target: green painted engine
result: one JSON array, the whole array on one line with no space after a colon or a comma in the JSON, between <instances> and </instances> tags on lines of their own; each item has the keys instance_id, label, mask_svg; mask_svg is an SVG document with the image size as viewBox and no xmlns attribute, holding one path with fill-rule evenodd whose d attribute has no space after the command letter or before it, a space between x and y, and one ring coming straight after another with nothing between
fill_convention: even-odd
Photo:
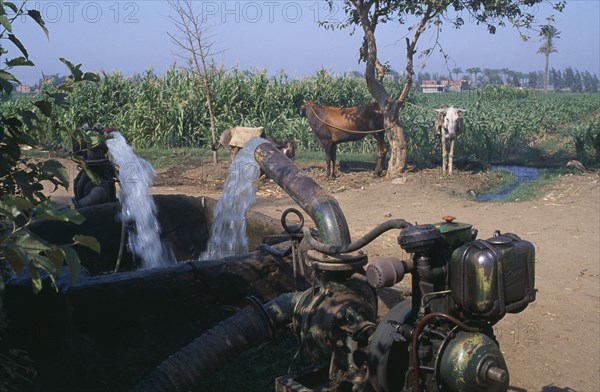
<instances>
[{"instance_id":1,"label":"green painted engine","mask_svg":"<svg viewBox=\"0 0 600 392\"><path fill-rule=\"evenodd\" d=\"M367 270L368 282L378 289L396 283L409 271L412 276L412 297L395 306L378 325L369 343L369 387L377 391L506 391L509 384L508 369L491 327L507 314L520 312L535 300L534 278L535 250L532 244L515 235L498 233L486 240L475 240L477 233L471 225L454 221L454 217L444 217L445 221L434 225L417 225L404 228L398 238L400 246L413 256L409 263L387 258L371 264Z\"/></svg>"}]
</instances>

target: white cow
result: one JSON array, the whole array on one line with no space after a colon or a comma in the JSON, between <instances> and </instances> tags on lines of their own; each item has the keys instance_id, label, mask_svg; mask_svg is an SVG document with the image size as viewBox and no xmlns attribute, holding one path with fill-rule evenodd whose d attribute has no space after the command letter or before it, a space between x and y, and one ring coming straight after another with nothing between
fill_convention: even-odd
<instances>
[{"instance_id":1,"label":"white cow","mask_svg":"<svg viewBox=\"0 0 600 392\"><path fill-rule=\"evenodd\" d=\"M453 168L453 158L456 138L464 130L464 121L462 115L467 110L450 106L449 108L434 109L438 114L435 126L435 135L441 137L443 166L443 172L445 173L452 174Z\"/></svg>"}]
</instances>

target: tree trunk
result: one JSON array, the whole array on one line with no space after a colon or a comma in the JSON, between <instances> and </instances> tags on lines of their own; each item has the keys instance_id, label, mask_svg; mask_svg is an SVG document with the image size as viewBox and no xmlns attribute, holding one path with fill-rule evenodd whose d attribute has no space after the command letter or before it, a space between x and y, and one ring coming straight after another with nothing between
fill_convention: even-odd
<instances>
[{"instance_id":1,"label":"tree trunk","mask_svg":"<svg viewBox=\"0 0 600 392\"><path fill-rule=\"evenodd\" d=\"M398 116L397 111L390 108L384 112L384 125L386 129L386 133L390 146L391 153L388 165L386 176L388 178L396 178L400 176L404 170L406 165L406 142L404 136L404 129L397 123Z\"/></svg>"},{"instance_id":2,"label":"tree trunk","mask_svg":"<svg viewBox=\"0 0 600 392\"><path fill-rule=\"evenodd\" d=\"M548 88L549 70L548 72L549 64L549 54L546 54L546 58L544 74L544 93L547 93Z\"/></svg>"},{"instance_id":3,"label":"tree trunk","mask_svg":"<svg viewBox=\"0 0 600 392\"><path fill-rule=\"evenodd\" d=\"M211 129L212 142L212 146L216 146L217 139L216 138L216 129L214 116L212 102L210 86L208 79L208 71L205 63L204 56L201 56L202 64L202 71L201 78L203 86L205 93L206 101L208 110ZM217 165L218 161L218 157L217 150L213 150L213 164Z\"/></svg>"}]
</instances>

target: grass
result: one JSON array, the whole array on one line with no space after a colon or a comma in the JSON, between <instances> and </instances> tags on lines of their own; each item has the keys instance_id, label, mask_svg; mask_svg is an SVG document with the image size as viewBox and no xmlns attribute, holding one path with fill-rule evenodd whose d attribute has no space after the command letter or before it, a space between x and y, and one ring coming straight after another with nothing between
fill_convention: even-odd
<instances>
[{"instance_id":1,"label":"grass","mask_svg":"<svg viewBox=\"0 0 600 392\"><path fill-rule=\"evenodd\" d=\"M149 148L135 151L139 156L149 161L155 169L167 168L175 166L193 166L203 161L212 160L212 150L207 149L184 147L179 148L170 148L166 149L162 148ZM229 160L229 155L223 150L218 151L219 160Z\"/></svg>"},{"instance_id":2,"label":"grass","mask_svg":"<svg viewBox=\"0 0 600 392\"><path fill-rule=\"evenodd\" d=\"M279 335L277 345L269 344L246 351L200 384L196 391L209 391L236 392L240 391L255 392L270 391L274 390L274 380L278 377L287 374L292 362L298 365L293 359L299 345L297 336L292 331L288 330Z\"/></svg>"},{"instance_id":3,"label":"grass","mask_svg":"<svg viewBox=\"0 0 600 392\"><path fill-rule=\"evenodd\" d=\"M377 157L376 153L366 153L346 152L340 153L339 148L338 150L336 158L336 163L351 162L371 163L374 167ZM303 163L314 162L325 163L325 155L324 151L311 151L303 150L301 151L296 151L295 161ZM389 160L389 153L387 157Z\"/></svg>"},{"instance_id":4,"label":"grass","mask_svg":"<svg viewBox=\"0 0 600 392\"><path fill-rule=\"evenodd\" d=\"M493 171L489 170L484 173L484 183L481 187L476 190L476 194L480 194L491 193L497 191L514 183L516 180L514 175L508 171L502 170L497 170Z\"/></svg>"},{"instance_id":5,"label":"grass","mask_svg":"<svg viewBox=\"0 0 600 392\"><path fill-rule=\"evenodd\" d=\"M151 148L136 150L136 154L147 160L152 164L154 168L166 168L180 165L191 166L200 162L212 159L212 151L208 149L186 147L165 149L161 148ZM370 153L359 153L349 152L339 153L338 151L337 162L359 162L370 163L374 166L376 159L376 154ZM324 162L325 156L323 151L296 150L295 162L303 163L314 162ZM219 161L229 161L229 156L224 149L218 149Z\"/></svg>"},{"instance_id":6,"label":"grass","mask_svg":"<svg viewBox=\"0 0 600 392\"><path fill-rule=\"evenodd\" d=\"M474 190L475 195L467 193L448 193L451 197L476 201L476 195L491 193L510 185L515 182L515 178L513 174L507 171L501 170L497 170L493 171L489 170L484 172L480 173L483 177L483 181L481 185Z\"/></svg>"},{"instance_id":7,"label":"grass","mask_svg":"<svg viewBox=\"0 0 600 392\"><path fill-rule=\"evenodd\" d=\"M541 169L539 172L539 177L537 181L524 183L516 189L508 196L501 201L506 202L519 202L531 200L538 198L543 195L543 188L554 181L554 180L567 172L563 169Z\"/></svg>"}]
</instances>

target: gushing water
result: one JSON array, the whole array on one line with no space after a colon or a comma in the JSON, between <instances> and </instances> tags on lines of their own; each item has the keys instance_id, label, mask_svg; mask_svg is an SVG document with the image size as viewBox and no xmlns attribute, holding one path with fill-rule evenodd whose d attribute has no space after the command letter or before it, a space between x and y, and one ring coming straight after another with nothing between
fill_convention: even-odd
<instances>
[{"instance_id":1,"label":"gushing water","mask_svg":"<svg viewBox=\"0 0 600 392\"><path fill-rule=\"evenodd\" d=\"M160 227L156 217L156 206L153 199L147 191L152 184L156 174L150 163L136 155L120 133L115 131L110 133L111 139L106 141L112 162L119 167L118 174L121 191L119 195L121 206L121 219L125 222L134 224L134 230L129 229L129 238L128 245L130 250L142 259L142 269L158 267L175 261L172 255L160 240Z\"/></svg>"},{"instance_id":2,"label":"gushing water","mask_svg":"<svg viewBox=\"0 0 600 392\"><path fill-rule=\"evenodd\" d=\"M254 148L244 148L237 155L229 169L229 173L224 186L223 192L215 207L211 235L207 249L200 257L201 260L212 260L221 259L225 257L243 254L249 252L249 243L246 228L246 214L249 208L256 198L257 181L260 173L259 167L253 157Z\"/></svg>"}]
</instances>

